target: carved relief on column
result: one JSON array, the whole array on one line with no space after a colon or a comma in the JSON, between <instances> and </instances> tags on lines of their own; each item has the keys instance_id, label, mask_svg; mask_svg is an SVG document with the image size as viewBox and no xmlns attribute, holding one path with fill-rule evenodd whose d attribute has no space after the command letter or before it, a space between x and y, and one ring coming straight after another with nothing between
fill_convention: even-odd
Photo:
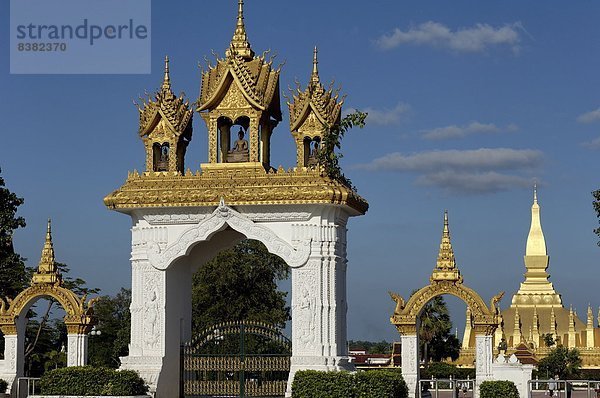
<instances>
[{"instance_id":1,"label":"carved relief on column","mask_svg":"<svg viewBox=\"0 0 600 398\"><path fill-rule=\"evenodd\" d=\"M249 142L250 150L250 162L260 162L259 149L259 144L258 121L256 116L250 118L250 144Z\"/></svg>"},{"instance_id":2,"label":"carved relief on column","mask_svg":"<svg viewBox=\"0 0 600 398\"><path fill-rule=\"evenodd\" d=\"M209 163L217 163L217 151L218 145L217 134L218 136L217 119L212 117L209 122L209 144L208 142L209 150L209 160L208 158Z\"/></svg>"},{"instance_id":3,"label":"carved relief on column","mask_svg":"<svg viewBox=\"0 0 600 398\"><path fill-rule=\"evenodd\" d=\"M320 296L321 286L317 272L319 271L310 260L308 264L300 269L292 269L292 328L293 326L292 336L293 356L319 356L320 354L318 349L320 329L320 325L321 301Z\"/></svg>"},{"instance_id":4,"label":"carved relief on column","mask_svg":"<svg viewBox=\"0 0 600 398\"><path fill-rule=\"evenodd\" d=\"M143 306L142 310L143 328L143 342L142 346L144 355L164 355L164 333L165 329L164 324L164 280L165 276L164 272L153 270L148 270L143 273Z\"/></svg>"},{"instance_id":5,"label":"carved relief on column","mask_svg":"<svg viewBox=\"0 0 600 398\"><path fill-rule=\"evenodd\" d=\"M418 336L415 331L415 334L401 334L401 347L402 375L407 385L410 398L415 398L419 380L418 344Z\"/></svg>"},{"instance_id":6,"label":"carved relief on column","mask_svg":"<svg viewBox=\"0 0 600 398\"><path fill-rule=\"evenodd\" d=\"M149 271L154 270L147 260L137 259L132 259L132 300L130 305L131 321L131 338L129 348L129 356L135 356L142 355L143 351L142 351L144 336L143 322L144 310L144 274Z\"/></svg>"},{"instance_id":7,"label":"carved relief on column","mask_svg":"<svg viewBox=\"0 0 600 398\"><path fill-rule=\"evenodd\" d=\"M491 379L492 375L493 352L492 345L492 335L476 335L476 377L478 381L482 381Z\"/></svg>"}]
</instances>

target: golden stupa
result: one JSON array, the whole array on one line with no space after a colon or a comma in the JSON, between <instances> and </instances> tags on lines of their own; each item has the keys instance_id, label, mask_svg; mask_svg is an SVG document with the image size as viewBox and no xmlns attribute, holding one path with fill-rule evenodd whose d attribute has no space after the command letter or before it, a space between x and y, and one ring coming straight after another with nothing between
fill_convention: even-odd
<instances>
[{"instance_id":1,"label":"golden stupa","mask_svg":"<svg viewBox=\"0 0 600 398\"><path fill-rule=\"evenodd\" d=\"M549 258L541 224L540 209L537 194L537 187L534 187L533 204L531 210L531 224L527 240L524 261L526 269L525 279L520 285L519 289L513 296L510 306L500 312L499 325L494 336L494 346L498 348L503 338L506 343L507 353L511 354L526 347L538 361L546 355L556 345L579 349L584 366L589 368L600 367L600 329L594 326L594 318L591 306L587 307L587 318L585 322L580 319L572 307L565 308L561 296L555 289L548 274ZM472 331L469 308L467 308L467 319L460 357L456 363L468 366L472 360L475 343ZM555 342L554 346L547 347L545 336L551 336Z\"/></svg>"}]
</instances>

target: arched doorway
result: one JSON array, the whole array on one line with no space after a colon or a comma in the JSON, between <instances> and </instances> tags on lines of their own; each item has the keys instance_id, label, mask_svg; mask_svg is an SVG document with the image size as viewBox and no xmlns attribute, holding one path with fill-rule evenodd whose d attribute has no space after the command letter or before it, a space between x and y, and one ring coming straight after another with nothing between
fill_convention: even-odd
<instances>
[{"instance_id":1,"label":"arched doorway","mask_svg":"<svg viewBox=\"0 0 600 398\"><path fill-rule=\"evenodd\" d=\"M84 366L87 362L87 349L88 335L96 321L92 309L95 298L87 301L85 296L81 297L63 286L63 282L55 261L50 222L48 220L48 228L40 262L37 270L33 275L31 285L20 293L12 300L5 301L0 299L0 329L4 333L5 349L1 378L12 384L15 379L24 375L25 353L25 329L27 321L27 314L30 308L40 299L52 299L57 301L66 313L64 319L67 329L67 366Z\"/></svg>"},{"instance_id":2,"label":"arched doorway","mask_svg":"<svg viewBox=\"0 0 600 398\"><path fill-rule=\"evenodd\" d=\"M402 347L402 374L409 388L409 398L420 397L418 389L419 383L420 356L418 332L419 328L419 315L427 303L435 297L448 294L456 297L465 302L471 313L476 342L475 364L476 374L475 397L478 397L478 384L492 378L492 365L493 359L492 338L498 323L498 309L497 304L502 297L503 293L493 297L488 307L480 296L472 289L463 284L463 278L455 263L454 251L451 245L447 211L444 215L444 227L436 266L430 278L430 284L422 288L412 295L407 303L400 295L392 294L392 298L396 303L396 307L390 321L397 329L400 334Z\"/></svg>"},{"instance_id":3,"label":"arched doorway","mask_svg":"<svg viewBox=\"0 0 600 398\"><path fill-rule=\"evenodd\" d=\"M303 369L330 370L352 369L347 357L346 336L346 297L345 220L350 216L345 209L335 206L296 205L292 206L238 206L234 209L222 201L217 208L196 208L184 216L179 209L147 209L136 221L132 230L132 324L129 357L122 357L122 367L137 370L160 396L180 391L181 368L180 361L180 344L191 340L191 275L197 267L223 249L230 247L242 239L253 239L262 242L269 252L282 258L291 269L292 289L292 352L288 383L292 381L295 371Z\"/></svg>"}]
</instances>

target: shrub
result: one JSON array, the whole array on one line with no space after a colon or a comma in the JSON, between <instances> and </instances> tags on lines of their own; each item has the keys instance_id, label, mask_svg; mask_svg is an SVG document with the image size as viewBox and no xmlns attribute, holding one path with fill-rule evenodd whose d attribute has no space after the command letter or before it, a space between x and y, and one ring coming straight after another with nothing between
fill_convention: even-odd
<instances>
[{"instance_id":1,"label":"shrub","mask_svg":"<svg viewBox=\"0 0 600 398\"><path fill-rule=\"evenodd\" d=\"M48 372L43 375L40 381L41 393L45 395L105 395L115 395L119 396L134 395L143 395L148 391L148 387L135 371L120 371L107 368L98 368L87 366L85 367L72 367L56 369Z\"/></svg>"},{"instance_id":2,"label":"shrub","mask_svg":"<svg viewBox=\"0 0 600 398\"><path fill-rule=\"evenodd\" d=\"M304 371L300 371L295 374L292 386L292 394L293 398L331 398L354 397L353 375L347 372L324 372L309 370Z\"/></svg>"},{"instance_id":3,"label":"shrub","mask_svg":"<svg viewBox=\"0 0 600 398\"><path fill-rule=\"evenodd\" d=\"M408 396L408 389L399 370L372 370L371 371L359 372L354 375L355 381L355 398L371 398L375 397L390 398L404 398Z\"/></svg>"},{"instance_id":4,"label":"shrub","mask_svg":"<svg viewBox=\"0 0 600 398\"><path fill-rule=\"evenodd\" d=\"M374 370L352 374L347 372L334 372L304 371L296 372L292 387L292 396L295 398L406 398L408 394L408 389L399 371L389 370L386 369L382 370Z\"/></svg>"},{"instance_id":5,"label":"shrub","mask_svg":"<svg viewBox=\"0 0 600 398\"><path fill-rule=\"evenodd\" d=\"M8 383L4 380L0 379L0 393L5 393L7 389L8 385Z\"/></svg>"},{"instance_id":6,"label":"shrub","mask_svg":"<svg viewBox=\"0 0 600 398\"><path fill-rule=\"evenodd\" d=\"M514 383L510 381L483 381L480 386L480 398L519 398L519 393Z\"/></svg>"}]
</instances>

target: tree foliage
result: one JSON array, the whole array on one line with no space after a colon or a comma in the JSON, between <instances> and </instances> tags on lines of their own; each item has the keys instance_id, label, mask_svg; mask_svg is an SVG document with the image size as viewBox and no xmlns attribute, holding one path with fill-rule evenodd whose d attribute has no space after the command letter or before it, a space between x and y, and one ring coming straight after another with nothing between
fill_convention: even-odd
<instances>
[{"instance_id":1,"label":"tree foliage","mask_svg":"<svg viewBox=\"0 0 600 398\"><path fill-rule=\"evenodd\" d=\"M356 341L352 340L348 340L349 350L364 350L370 354L391 354L392 348L392 344L389 342L383 340L379 342L365 341L360 340Z\"/></svg>"},{"instance_id":2,"label":"tree foliage","mask_svg":"<svg viewBox=\"0 0 600 398\"><path fill-rule=\"evenodd\" d=\"M0 298L8 297L13 298L22 290L27 286L30 278L30 272L26 269L23 258L18 254L14 252L13 241L13 234L16 229L25 227L26 224L24 218L16 215L18 207L24 203L24 199L19 197L6 188L4 180L0 175L0 282Z\"/></svg>"},{"instance_id":3,"label":"tree foliage","mask_svg":"<svg viewBox=\"0 0 600 398\"><path fill-rule=\"evenodd\" d=\"M119 357L128 355L128 347L130 340L130 332L131 318L129 308L131 301L131 290L123 288L114 296L101 296L94 306L94 313L98 320L96 328L102 334L89 336L89 363L94 366L103 366L112 368L116 368L120 365L120 361Z\"/></svg>"},{"instance_id":4,"label":"tree foliage","mask_svg":"<svg viewBox=\"0 0 600 398\"><path fill-rule=\"evenodd\" d=\"M579 372L582 362L579 350L575 348L570 349L561 345L560 345L549 352L548 356L539 361L538 366L538 373L541 375L548 375L548 377L558 374L561 379L567 379L576 378Z\"/></svg>"},{"instance_id":5,"label":"tree foliage","mask_svg":"<svg viewBox=\"0 0 600 398\"><path fill-rule=\"evenodd\" d=\"M355 188L350 181L343 173L339 162L343 155L339 150L341 149L341 142L346 133L355 126L363 129L368 114L357 110L342 118L339 124L327 128L323 137L322 149L318 152L318 160L324 171L327 176L343 183L354 190Z\"/></svg>"},{"instance_id":6,"label":"tree foliage","mask_svg":"<svg viewBox=\"0 0 600 398\"><path fill-rule=\"evenodd\" d=\"M600 223L600 190L595 190L597 191L592 192L593 198L594 196L593 206L598 218ZM600 238L600 227L599 227L594 230L594 231ZM598 241L598 245L600 246L600 241Z\"/></svg>"},{"instance_id":7,"label":"tree foliage","mask_svg":"<svg viewBox=\"0 0 600 398\"><path fill-rule=\"evenodd\" d=\"M460 344L456 336L451 334L452 324L447 306L442 296L436 296L425 305L419 316L421 325L419 330L420 346L422 357L426 363L430 361L440 361L449 357L454 360L458 358L460 350Z\"/></svg>"},{"instance_id":8,"label":"tree foliage","mask_svg":"<svg viewBox=\"0 0 600 398\"><path fill-rule=\"evenodd\" d=\"M286 263L279 257L270 253L262 243L252 240L243 240L232 248L221 252L214 258L200 267L193 277L192 297L193 319L193 330L197 332L208 326L221 322L243 320L260 321L276 325L283 328L290 318L290 309L286 304L287 293L279 291L276 282L289 278L289 269Z\"/></svg>"}]
</instances>

